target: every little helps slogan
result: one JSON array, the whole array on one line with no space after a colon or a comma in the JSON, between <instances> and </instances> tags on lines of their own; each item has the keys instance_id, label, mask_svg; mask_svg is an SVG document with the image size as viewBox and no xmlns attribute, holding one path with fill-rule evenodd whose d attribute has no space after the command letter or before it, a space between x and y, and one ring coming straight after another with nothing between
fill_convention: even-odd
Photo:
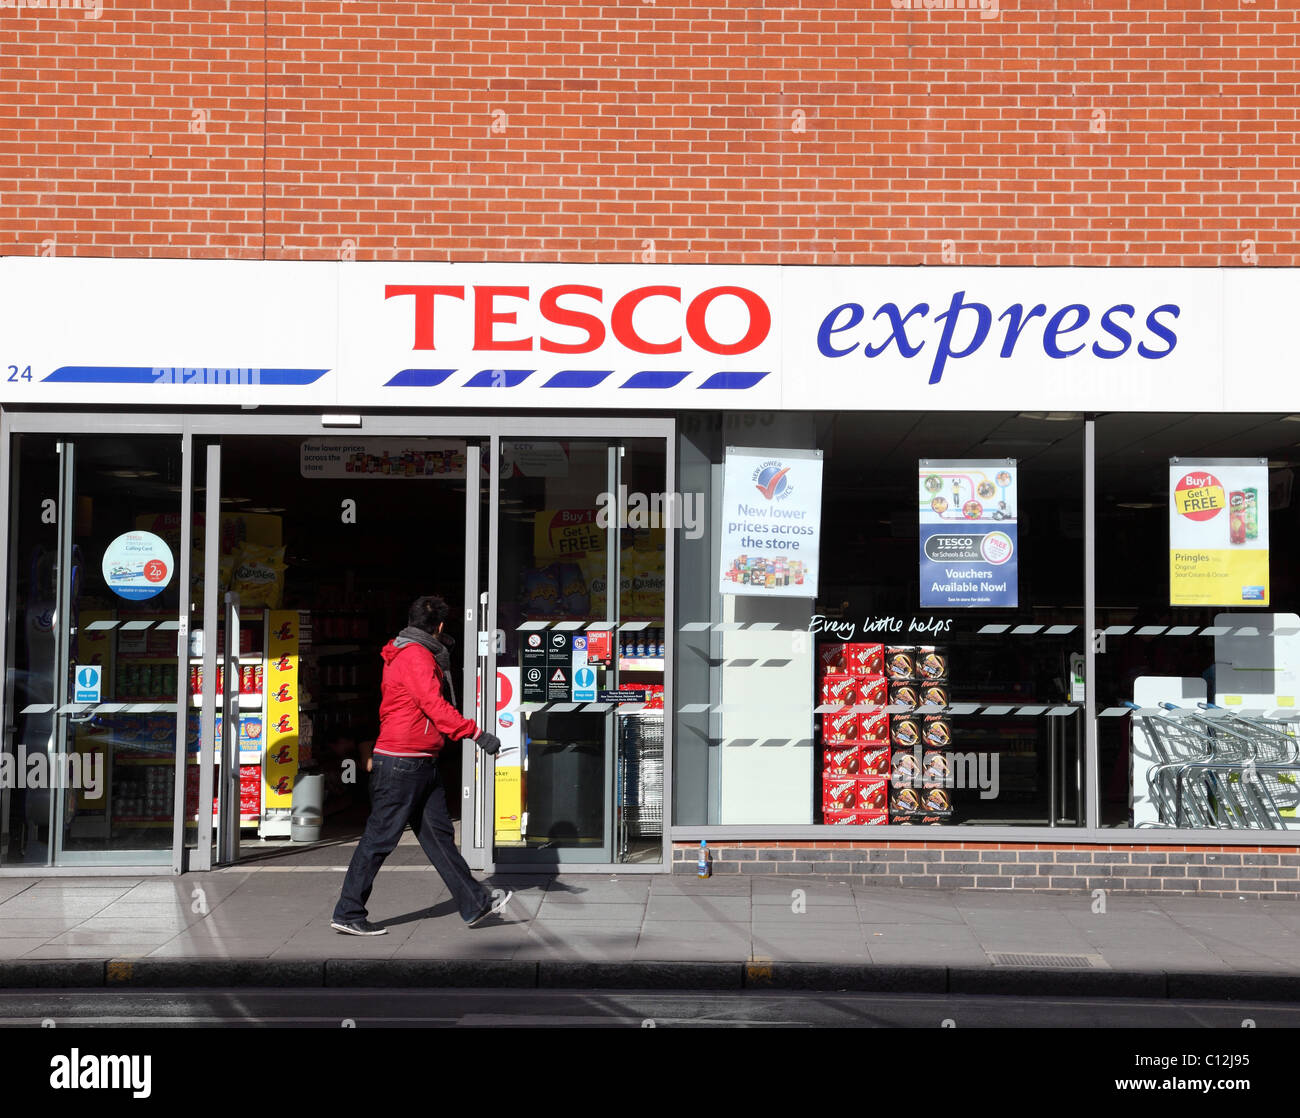
<instances>
[{"instance_id":1,"label":"every little helps slogan","mask_svg":"<svg viewBox=\"0 0 1300 1118\"><path fill-rule=\"evenodd\" d=\"M779 596L809 598L818 596L822 462L821 451L728 447L725 455L719 589L724 594Z\"/></svg>"},{"instance_id":2,"label":"every little helps slogan","mask_svg":"<svg viewBox=\"0 0 1300 1118\"><path fill-rule=\"evenodd\" d=\"M922 459L919 464L920 606L925 607L1016 607L1018 603L1017 466L1014 459L943 461Z\"/></svg>"},{"instance_id":3,"label":"every little helps slogan","mask_svg":"<svg viewBox=\"0 0 1300 1118\"><path fill-rule=\"evenodd\" d=\"M1170 605L1177 606L1269 604L1269 497L1267 460L1249 459L1170 459Z\"/></svg>"}]
</instances>

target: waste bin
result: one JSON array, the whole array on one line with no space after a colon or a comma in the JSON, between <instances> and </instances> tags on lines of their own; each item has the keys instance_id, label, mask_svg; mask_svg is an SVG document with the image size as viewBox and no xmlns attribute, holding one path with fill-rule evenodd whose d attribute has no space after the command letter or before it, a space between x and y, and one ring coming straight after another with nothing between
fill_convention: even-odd
<instances>
[{"instance_id":1,"label":"waste bin","mask_svg":"<svg viewBox=\"0 0 1300 1118\"><path fill-rule=\"evenodd\" d=\"M294 783L291 804L291 841L296 842L315 842L320 840L323 821L323 808L325 787L324 776L318 767L299 767Z\"/></svg>"}]
</instances>

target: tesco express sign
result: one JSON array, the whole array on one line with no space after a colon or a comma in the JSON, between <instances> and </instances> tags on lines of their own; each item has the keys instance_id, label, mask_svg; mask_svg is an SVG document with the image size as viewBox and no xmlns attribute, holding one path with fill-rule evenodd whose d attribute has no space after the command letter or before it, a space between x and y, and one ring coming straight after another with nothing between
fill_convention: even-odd
<instances>
[{"instance_id":1,"label":"tesco express sign","mask_svg":"<svg viewBox=\"0 0 1300 1118\"><path fill-rule=\"evenodd\" d=\"M1240 410L1243 400L1268 401L1269 410L1300 412L1300 385L1292 325L1300 291L1300 271L1235 269L863 267L332 261L298 262L0 257L0 295L7 317L0 338L0 404L251 406L385 408L688 410ZM68 292L94 292L68 317Z\"/></svg>"},{"instance_id":2,"label":"tesco express sign","mask_svg":"<svg viewBox=\"0 0 1300 1118\"><path fill-rule=\"evenodd\" d=\"M532 353L582 355L598 352L610 341L632 354L661 355L682 353L684 334L702 352L720 356L746 355L764 343L772 329L773 311L761 294L744 286L713 286L686 300L680 286L659 284L612 292L593 285L568 283L539 289L518 285L387 284L384 299L411 299L412 351L438 351L438 321L443 314L468 315L472 322L472 350L476 353ZM891 351L904 360L927 356L929 384L939 384L948 362L970 357L988 344L1002 360L1014 358L1017 347L1033 349L1050 360L1064 360L1088 351L1099 360L1114 360L1134 350L1141 359L1153 361L1169 356L1179 342L1174 325L1182 310L1170 302L1151 307L1119 301L1098 310L1080 301L1062 305L1016 302L1003 306L976 298L963 289L953 292L944 304L883 302L875 306L849 301L828 309L815 328L816 347L824 358L839 359L858 353L871 360ZM734 299L744 306L744 329L738 337L718 337L711 331L707 311L718 299ZM636 311L651 300L659 302L653 319L659 329L650 337L637 325ZM534 310L535 329L521 333L520 314ZM548 332L553 326L582 335L576 340L561 340Z\"/></svg>"}]
</instances>

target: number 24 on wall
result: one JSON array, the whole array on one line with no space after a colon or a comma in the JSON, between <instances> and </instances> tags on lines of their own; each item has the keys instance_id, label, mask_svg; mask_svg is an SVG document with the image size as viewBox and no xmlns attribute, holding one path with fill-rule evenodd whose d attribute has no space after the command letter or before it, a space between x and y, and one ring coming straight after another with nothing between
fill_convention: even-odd
<instances>
[{"instance_id":1,"label":"number 24 on wall","mask_svg":"<svg viewBox=\"0 0 1300 1118\"><path fill-rule=\"evenodd\" d=\"M15 382L21 380L31 381L33 379L31 366L28 365L20 370L17 365L8 365L8 373L7 382Z\"/></svg>"}]
</instances>

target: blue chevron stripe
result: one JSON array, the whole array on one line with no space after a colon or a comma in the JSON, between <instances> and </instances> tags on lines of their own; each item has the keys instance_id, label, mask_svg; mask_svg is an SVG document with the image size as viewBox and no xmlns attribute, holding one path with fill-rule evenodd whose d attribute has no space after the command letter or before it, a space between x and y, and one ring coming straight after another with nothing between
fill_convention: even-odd
<instances>
[{"instance_id":1,"label":"blue chevron stripe","mask_svg":"<svg viewBox=\"0 0 1300 1118\"><path fill-rule=\"evenodd\" d=\"M434 387L440 384L457 371L454 369L406 369L399 372L387 381L384 386L409 387Z\"/></svg>"},{"instance_id":2,"label":"blue chevron stripe","mask_svg":"<svg viewBox=\"0 0 1300 1118\"><path fill-rule=\"evenodd\" d=\"M743 390L753 387L769 374L768 372L718 372L709 376L698 388L705 389Z\"/></svg>"},{"instance_id":3,"label":"blue chevron stripe","mask_svg":"<svg viewBox=\"0 0 1300 1118\"><path fill-rule=\"evenodd\" d=\"M556 373L540 386L544 388L594 388L612 374L612 370L597 371L577 370L565 370Z\"/></svg>"},{"instance_id":4,"label":"blue chevron stripe","mask_svg":"<svg viewBox=\"0 0 1300 1118\"><path fill-rule=\"evenodd\" d=\"M529 377L535 370L503 369L483 369L466 381L463 387L488 388L500 387L511 388L515 387Z\"/></svg>"},{"instance_id":5,"label":"blue chevron stripe","mask_svg":"<svg viewBox=\"0 0 1300 1118\"><path fill-rule=\"evenodd\" d=\"M620 389L666 389L673 388L690 375L690 371L645 370L635 373L619 386Z\"/></svg>"},{"instance_id":6,"label":"blue chevron stripe","mask_svg":"<svg viewBox=\"0 0 1300 1118\"><path fill-rule=\"evenodd\" d=\"M208 379L201 375L185 380L185 373L192 367L67 366L63 366L46 375L44 383L147 384L221 385L243 387L252 386L299 386L312 384L326 373L329 369L259 369L193 368L196 374L210 374Z\"/></svg>"}]
</instances>

